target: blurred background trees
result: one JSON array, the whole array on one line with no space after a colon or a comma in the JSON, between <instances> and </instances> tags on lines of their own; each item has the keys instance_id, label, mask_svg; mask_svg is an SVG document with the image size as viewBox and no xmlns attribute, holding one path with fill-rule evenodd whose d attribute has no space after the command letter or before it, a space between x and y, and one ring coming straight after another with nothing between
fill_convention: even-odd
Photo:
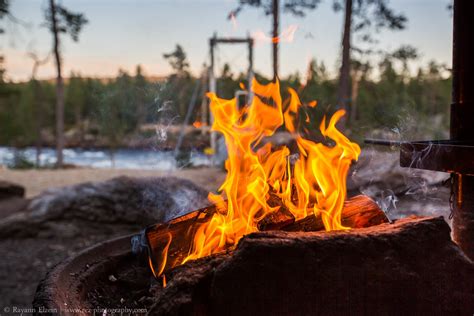
<instances>
[{"instance_id":1,"label":"blurred background trees","mask_svg":"<svg viewBox=\"0 0 474 316\"><path fill-rule=\"evenodd\" d=\"M162 56L172 69L171 74L161 78L147 76L147 70L138 65L133 75L121 70L114 78L88 78L75 71L63 78L60 44L61 35L67 34L75 41L87 19L80 13L73 13L52 0L48 0L46 23L51 33L54 45L51 53L41 57L31 52L27 55L34 64L29 82L11 82L5 80L0 51L0 146L26 147L35 146L39 157L42 146L54 146L59 139L58 149L63 147L63 136L68 147L109 147L112 157L116 148L132 144L135 139L156 136L155 124L178 125L184 121L197 82L206 83L205 70L195 76L191 72L187 53L179 43ZM291 87L298 92L303 102L319 101L317 108L307 108L310 121L307 127L309 132L317 134L320 120L343 105L350 107L349 122L346 132L354 139L360 141L367 135L382 137L395 133L412 138L431 139L446 137L449 117L451 74L447 66L434 61L422 65L419 61L420 52L415 47L404 45L392 51L377 51L377 30L384 28L399 30L406 26L406 18L389 7L388 0L327 0L334 4L334 10L344 13L340 64L330 68L315 57L309 61L305 73L295 73L280 79L283 95L287 95L286 88ZM245 6L263 9L265 15L275 15L275 6L279 11L302 17L308 10L318 9L319 0L236 0L237 9L230 13L235 17ZM224 62L216 69L217 95L226 98L232 98L242 82L246 82L246 74L232 68L233 64ZM57 75L56 79L38 80L35 72L54 56ZM204 125L202 112L205 107L195 107L188 122ZM0 0L0 19L10 16L8 0ZM195 104L205 104L205 93L199 93ZM278 74L278 60L274 60L274 74ZM272 46L273 57L278 56L278 47ZM255 73L256 79L265 80L263 74ZM409 69L416 60L417 69ZM273 25L272 35L277 34ZM209 90L204 84L202 91Z\"/></svg>"},{"instance_id":2,"label":"blurred background trees","mask_svg":"<svg viewBox=\"0 0 474 316\"><path fill-rule=\"evenodd\" d=\"M121 70L116 78L104 79L84 78L73 72L65 82L65 132L76 135L75 145L85 144L91 135L103 137L103 141L113 147L121 146L127 135L145 134L139 127L156 122L160 107L165 103L175 113L172 124L180 124L184 119L196 80L180 66L167 78L158 81L147 77L144 68L137 66L136 73L132 76ZM397 50L387 55L376 65L354 61L352 67L353 126L348 132L361 134L380 129L388 131L408 125L410 121L424 122L412 126L422 138L447 133L451 80L446 66L433 61L417 70L413 76L403 66L409 58L414 58L414 52ZM56 98L53 80L34 80L23 83L3 83L0 110L0 144L10 146L34 146L36 139L35 124L37 109L41 109L41 134L44 140L53 139L55 114L54 105ZM325 64L312 59L305 74L296 73L281 80L282 90L286 96L285 88L291 87L298 91L303 102L318 101L317 109L311 109L315 130L319 125L319 120L323 115L334 112L337 98L338 80L330 76ZM226 98L232 98L240 83L246 81L243 74L233 74L228 64L223 64L217 84L218 94ZM196 109L192 115L191 122L201 119L200 110ZM375 79L371 72L376 72L380 75ZM433 120L440 124L434 129ZM257 78L263 77L256 73Z\"/></svg>"},{"instance_id":3,"label":"blurred background trees","mask_svg":"<svg viewBox=\"0 0 474 316\"><path fill-rule=\"evenodd\" d=\"M348 117L357 115L350 112L356 108L351 107L353 92L351 94L351 66L358 64L352 62L352 51L355 50L361 53L371 53L370 45L376 43L376 39L373 35L384 28L392 30L401 30L405 28L407 19L403 14L397 13L390 8L387 0L333 0L333 9L337 12L343 10L344 14L343 31L341 45L342 48L337 97L337 106L349 112ZM359 35L359 44L369 44L369 47L355 46L351 43L353 35ZM340 122L343 127L347 117ZM354 82L352 87L354 89Z\"/></svg>"}]
</instances>

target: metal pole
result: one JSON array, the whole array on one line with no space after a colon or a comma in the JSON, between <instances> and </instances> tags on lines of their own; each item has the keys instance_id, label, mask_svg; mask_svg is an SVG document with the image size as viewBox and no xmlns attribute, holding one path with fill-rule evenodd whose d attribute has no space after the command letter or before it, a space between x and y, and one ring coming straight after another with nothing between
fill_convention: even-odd
<instances>
[{"instance_id":1,"label":"metal pole","mask_svg":"<svg viewBox=\"0 0 474 316\"><path fill-rule=\"evenodd\" d=\"M216 93L216 80L214 72L215 64L215 48L218 43L230 44L243 43L247 43L249 51L248 57L249 61L248 76L248 93L247 102L250 103L252 99L251 86L253 79L253 40L251 37L243 38L217 38L217 34L213 34L215 35L209 40L210 48L210 64L208 77L209 85L209 92ZM216 161L216 154L218 154L217 137L217 133L211 130L210 132L210 144L213 154L212 164L215 165ZM209 118L211 129L214 119L211 111L209 111Z\"/></svg>"},{"instance_id":2,"label":"metal pole","mask_svg":"<svg viewBox=\"0 0 474 316\"><path fill-rule=\"evenodd\" d=\"M248 85L247 90L248 88L247 103L251 104L253 98L252 87L252 82L254 77L253 68L253 47L254 43L253 39L249 36L248 37L248 48L249 52L248 57L249 61L248 76Z\"/></svg>"},{"instance_id":3,"label":"metal pole","mask_svg":"<svg viewBox=\"0 0 474 316\"><path fill-rule=\"evenodd\" d=\"M214 72L215 63L214 60L214 48L216 44L216 39L217 37L215 33L214 36L210 41L210 54L211 62L210 60L209 83L209 91L212 93L216 93L216 82ZM212 151L213 157L211 162L214 166L216 162L215 157L217 153L217 136L216 132L211 130L210 135L210 144ZM212 111L209 111L210 117L210 125L211 129L214 121L214 117L213 116Z\"/></svg>"},{"instance_id":4,"label":"metal pole","mask_svg":"<svg viewBox=\"0 0 474 316\"><path fill-rule=\"evenodd\" d=\"M205 136L207 125L208 127L208 101L206 97L206 92L209 91L205 88L208 86L207 80L208 82L209 74L209 67L205 66L206 69L205 69L203 81L202 97L201 104L201 120L200 118L201 124L201 135Z\"/></svg>"},{"instance_id":5,"label":"metal pole","mask_svg":"<svg viewBox=\"0 0 474 316\"><path fill-rule=\"evenodd\" d=\"M450 131L452 140L469 142L470 144L474 143L474 88L473 84L474 64L474 1L464 0L454 0L454 7L453 34L453 77L451 115L451 126ZM467 256L474 260L474 176L470 175L455 174L454 193L455 197L453 205L453 239L457 243Z\"/></svg>"}]
</instances>

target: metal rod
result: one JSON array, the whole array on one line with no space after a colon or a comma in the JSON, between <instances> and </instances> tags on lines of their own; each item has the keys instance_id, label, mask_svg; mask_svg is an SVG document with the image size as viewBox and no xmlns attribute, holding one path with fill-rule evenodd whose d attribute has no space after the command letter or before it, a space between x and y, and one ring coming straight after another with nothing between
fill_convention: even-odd
<instances>
[{"instance_id":1,"label":"metal rod","mask_svg":"<svg viewBox=\"0 0 474 316\"><path fill-rule=\"evenodd\" d=\"M219 38L215 37L210 40L213 41L213 44L222 43L232 44L235 43L248 43L248 42L253 39L245 38Z\"/></svg>"},{"instance_id":2,"label":"metal rod","mask_svg":"<svg viewBox=\"0 0 474 316\"><path fill-rule=\"evenodd\" d=\"M209 91L215 93L216 93L216 80L214 72L215 64L215 46L220 43L227 44L248 43L249 55L248 54L249 61L248 75L249 87L248 102L250 102L252 95L250 91L251 83L253 76L253 45L254 41L250 36L246 38L218 38L216 33L209 41L210 49L210 55L209 80ZM212 166L216 164L215 156L217 152L217 136L216 132L211 130L210 135L210 145L213 153ZM210 126L212 126L214 119L211 111L209 111L209 116Z\"/></svg>"},{"instance_id":3,"label":"metal rod","mask_svg":"<svg viewBox=\"0 0 474 316\"><path fill-rule=\"evenodd\" d=\"M248 85L247 89L248 91L247 98L247 102L249 105L252 101L253 97L252 89L251 89L254 76L253 69L253 49L254 43L253 39L248 36L249 39L248 44L248 50L249 52L248 57L249 61L248 74Z\"/></svg>"},{"instance_id":4,"label":"metal rod","mask_svg":"<svg viewBox=\"0 0 474 316\"><path fill-rule=\"evenodd\" d=\"M402 142L398 141L389 140L377 139L364 139L364 143L367 144L375 145L388 146L400 146Z\"/></svg>"}]
</instances>

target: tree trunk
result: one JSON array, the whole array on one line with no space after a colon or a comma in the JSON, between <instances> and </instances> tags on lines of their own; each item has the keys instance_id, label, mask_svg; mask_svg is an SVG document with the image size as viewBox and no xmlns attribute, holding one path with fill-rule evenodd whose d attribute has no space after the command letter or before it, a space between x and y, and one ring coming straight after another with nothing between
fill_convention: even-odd
<instances>
[{"instance_id":1,"label":"tree trunk","mask_svg":"<svg viewBox=\"0 0 474 316\"><path fill-rule=\"evenodd\" d=\"M138 92L137 101L137 110L138 124L137 124L139 128L146 123L146 107L144 98L143 96L144 92L143 90Z\"/></svg>"},{"instance_id":2,"label":"tree trunk","mask_svg":"<svg viewBox=\"0 0 474 316\"><path fill-rule=\"evenodd\" d=\"M51 20L51 30L53 34L54 49L54 53L56 65L57 74L56 83L56 143L57 159L56 164L58 168L62 168L63 164L64 133L64 85L62 75L62 63L59 46L60 46L59 32L57 20L57 16L55 0L50 0Z\"/></svg>"},{"instance_id":3,"label":"tree trunk","mask_svg":"<svg viewBox=\"0 0 474 316\"><path fill-rule=\"evenodd\" d=\"M349 116L351 124L356 122L358 120L357 105L357 100L359 92L359 87L361 79L361 77L359 73L359 71L355 71L352 80L351 101L351 105L350 114Z\"/></svg>"},{"instance_id":4,"label":"tree trunk","mask_svg":"<svg viewBox=\"0 0 474 316\"><path fill-rule=\"evenodd\" d=\"M278 44L279 28L279 0L273 0L273 27L272 36L273 68L273 80L275 81L278 77L278 72L279 68L278 61L278 52L279 46L278 48L279 42Z\"/></svg>"},{"instance_id":5,"label":"tree trunk","mask_svg":"<svg viewBox=\"0 0 474 316\"><path fill-rule=\"evenodd\" d=\"M43 97L40 84L35 78L32 79L35 99L34 104L34 117L35 115L34 123L34 127L36 136L35 141L36 156L35 163L36 168L39 168L41 164L40 155L41 157L42 145L41 130L43 122L42 121L42 111L41 107L43 101Z\"/></svg>"},{"instance_id":6,"label":"tree trunk","mask_svg":"<svg viewBox=\"0 0 474 316\"><path fill-rule=\"evenodd\" d=\"M115 147L111 147L109 150L111 164L111 168L114 169L115 169L115 152L116 148Z\"/></svg>"},{"instance_id":7,"label":"tree trunk","mask_svg":"<svg viewBox=\"0 0 474 316\"><path fill-rule=\"evenodd\" d=\"M338 92L337 101L338 107L348 111L350 94L350 56L351 44L350 40L351 36L352 8L352 0L346 0L345 9L345 15L343 36L342 43L342 62L340 70L340 74ZM339 123L341 128L345 127L346 118L344 116Z\"/></svg>"}]
</instances>

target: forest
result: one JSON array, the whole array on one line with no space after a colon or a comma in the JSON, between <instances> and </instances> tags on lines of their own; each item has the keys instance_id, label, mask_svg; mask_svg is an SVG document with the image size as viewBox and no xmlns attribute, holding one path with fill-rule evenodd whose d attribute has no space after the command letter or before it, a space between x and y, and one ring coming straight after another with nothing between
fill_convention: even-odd
<instances>
[{"instance_id":1,"label":"forest","mask_svg":"<svg viewBox=\"0 0 474 316\"><path fill-rule=\"evenodd\" d=\"M66 135L70 146L80 146L87 144L94 146L127 146L123 141L128 137L150 137L150 132L140 128L148 124L181 124L184 120L194 87L199 80L191 75L185 67L175 69L175 73L159 80L147 78L142 67L137 66L135 74L120 71L115 78L105 79L88 78L76 73L71 73L65 84L65 119ZM358 64L351 78L352 92L352 106L347 126L359 142L369 131L382 133L398 131L400 137L447 137L451 81L448 68L433 61L417 70L416 75L411 75L403 65L406 61L398 59L396 54L387 55L378 65ZM37 142L51 145L54 141L55 93L53 81L32 79L28 82L16 83L1 81L0 116L0 144L6 146L33 146ZM335 109L337 81L330 76L325 65L312 59L305 74L296 73L281 80L282 91L289 87L298 91L303 102L318 101L318 106L309 115L316 117L310 122L319 122L319 118ZM217 92L220 97L232 98L242 82L246 83L245 74L233 74L226 63L222 68L217 80ZM192 113L191 122L201 121L200 109ZM203 90L196 102L200 104L205 95ZM256 77L263 81L263 77L257 73ZM87 138L95 141L86 142ZM319 128L315 124L312 129Z\"/></svg>"}]
</instances>

